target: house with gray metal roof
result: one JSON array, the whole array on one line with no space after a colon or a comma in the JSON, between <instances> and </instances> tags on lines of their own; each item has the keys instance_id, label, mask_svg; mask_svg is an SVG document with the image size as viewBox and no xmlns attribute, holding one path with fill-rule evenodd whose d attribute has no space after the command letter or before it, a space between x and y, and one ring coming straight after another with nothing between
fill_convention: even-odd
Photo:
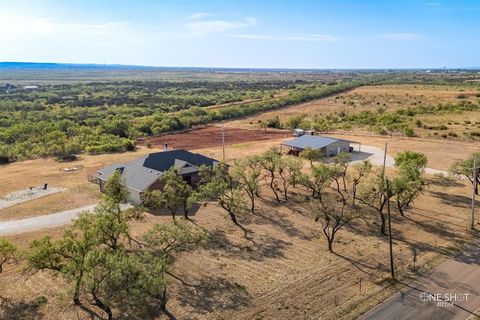
<instances>
[{"instance_id":1,"label":"house with gray metal roof","mask_svg":"<svg viewBox=\"0 0 480 320\"><path fill-rule=\"evenodd\" d=\"M198 182L199 167L203 165L212 167L216 165L218 161L200 154L194 153L181 149L176 150L168 150L149 154L127 162L113 164L98 170L96 178L100 187L100 191L104 192L104 187L107 180L113 173L117 171L121 173L126 186L129 192L129 201L134 204L141 204L141 196L145 191L158 190L162 188L161 179L163 173L173 167L177 169L179 174L191 185L195 186Z\"/></svg>"},{"instance_id":2,"label":"house with gray metal roof","mask_svg":"<svg viewBox=\"0 0 480 320\"><path fill-rule=\"evenodd\" d=\"M280 144L289 148L289 154L297 155L306 148L321 149L324 156L327 157L335 156L337 154L341 152L350 152L354 149L350 145L357 142L329 137L310 135L303 135L292 140Z\"/></svg>"}]
</instances>

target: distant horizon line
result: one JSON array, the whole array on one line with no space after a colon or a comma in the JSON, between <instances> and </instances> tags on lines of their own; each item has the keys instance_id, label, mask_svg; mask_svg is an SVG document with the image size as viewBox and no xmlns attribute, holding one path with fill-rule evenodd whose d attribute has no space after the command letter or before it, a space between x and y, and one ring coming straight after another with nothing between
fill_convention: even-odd
<instances>
[{"instance_id":1,"label":"distant horizon line","mask_svg":"<svg viewBox=\"0 0 480 320\"><path fill-rule=\"evenodd\" d=\"M480 66L470 67L400 67L367 67L345 68L341 67L329 68L316 68L294 67L232 67L210 66L161 66L149 65L127 64L116 63L114 64L90 63L70 62L72 63L62 62L41 62L19 61L0 61L0 68L11 66L12 69L16 65L19 67L36 66L34 65L53 66L94 67L98 68L105 67L149 69L192 69L205 70L209 69L218 70L260 70L283 71L334 71L338 70L345 71L384 71L423 70L480 70Z\"/></svg>"}]
</instances>

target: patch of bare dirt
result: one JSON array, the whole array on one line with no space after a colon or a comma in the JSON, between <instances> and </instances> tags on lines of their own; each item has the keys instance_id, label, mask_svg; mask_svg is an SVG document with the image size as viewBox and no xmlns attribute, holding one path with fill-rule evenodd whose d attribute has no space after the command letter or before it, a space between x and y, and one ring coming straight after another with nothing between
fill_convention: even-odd
<instances>
[{"instance_id":1,"label":"patch of bare dirt","mask_svg":"<svg viewBox=\"0 0 480 320\"><path fill-rule=\"evenodd\" d=\"M147 145L148 142L153 147L161 148L166 144L168 144L169 148L184 149L193 149L206 148L220 146L222 142L221 127L219 126L207 126L209 127L198 128L172 134L168 134L156 137L139 140L139 145ZM243 143L247 142L277 139L291 136L291 133L287 131L275 130L255 130L226 127L225 130L225 144L228 145Z\"/></svg>"}]
</instances>

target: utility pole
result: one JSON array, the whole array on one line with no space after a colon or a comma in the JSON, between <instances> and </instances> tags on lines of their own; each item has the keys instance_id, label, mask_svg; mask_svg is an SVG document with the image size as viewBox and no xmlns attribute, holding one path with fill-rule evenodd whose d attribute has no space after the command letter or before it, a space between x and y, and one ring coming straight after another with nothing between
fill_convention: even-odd
<instances>
[{"instance_id":1,"label":"utility pole","mask_svg":"<svg viewBox=\"0 0 480 320\"><path fill-rule=\"evenodd\" d=\"M223 162L225 162L225 141L224 126L224 122L222 121L221 125L221 129L222 145L222 150L223 158Z\"/></svg>"},{"instance_id":2,"label":"utility pole","mask_svg":"<svg viewBox=\"0 0 480 320\"><path fill-rule=\"evenodd\" d=\"M386 160L387 154L387 142L385 142L384 153L383 165L382 174L382 184L384 183L385 175Z\"/></svg>"},{"instance_id":3,"label":"utility pole","mask_svg":"<svg viewBox=\"0 0 480 320\"><path fill-rule=\"evenodd\" d=\"M387 203L387 212L388 220L389 240L389 246L390 262L390 266L392 279L395 279L394 265L393 252L392 230L391 223L391 219L390 198L390 188L388 179L386 179L386 183Z\"/></svg>"},{"instance_id":4,"label":"utility pole","mask_svg":"<svg viewBox=\"0 0 480 320\"><path fill-rule=\"evenodd\" d=\"M389 243L390 266L390 268L392 279L395 279L394 265L393 252L393 243L392 236L391 219L390 196L390 187L388 179L386 179L385 174L386 163L387 151L387 142L385 142L384 155L382 173L382 186L387 202L387 217L388 221Z\"/></svg>"},{"instance_id":5,"label":"utility pole","mask_svg":"<svg viewBox=\"0 0 480 320\"><path fill-rule=\"evenodd\" d=\"M477 174L476 159L476 155L474 155L473 158L473 162L472 175L473 179L472 188L472 195L471 214L470 229L473 230L475 229L475 200L477 184Z\"/></svg>"}]
</instances>

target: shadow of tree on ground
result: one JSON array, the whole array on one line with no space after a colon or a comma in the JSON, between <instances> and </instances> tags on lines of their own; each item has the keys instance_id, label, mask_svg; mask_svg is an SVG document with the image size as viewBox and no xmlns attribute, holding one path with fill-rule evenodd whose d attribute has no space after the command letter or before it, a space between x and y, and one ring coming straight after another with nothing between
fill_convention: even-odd
<instances>
[{"instance_id":1,"label":"shadow of tree on ground","mask_svg":"<svg viewBox=\"0 0 480 320\"><path fill-rule=\"evenodd\" d=\"M207 314L217 310L238 310L251 305L252 297L245 287L239 283L233 282L221 276L213 276L209 275L204 277L195 283L188 284L184 281L178 293L178 298L181 305L190 307L200 314Z\"/></svg>"},{"instance_id":2,"label":"shadow of tree on ground","mask_svg":"<svg viewBox=\"0 0 480 320\"><path fill-rule=\"evenodd\" d=\"M26 300L19 300L8 298L0 297L0 313L1 319L6 320L20 320L18 319L32 320L43 319L44 315L39 311L39 307L38 303L25 301Z\"/></svg>"},{"instance_id":3,"label":"shadow of tree on ground","mask_svg":"<svg viewBox=\"0 0 480 320\"><path fill-rule=\"evenodd\" d=\"M279 239L269 235L258 235L251 238L248 245L237 244L231 241L223 230L215 229L210 232L207 245L207 249L212 250L214 255L218 255L231 257L245 260L262 261L271 258L283 257L283 252L287 247L292 245L292 243Z\"/></svg>"}]
</instances>

